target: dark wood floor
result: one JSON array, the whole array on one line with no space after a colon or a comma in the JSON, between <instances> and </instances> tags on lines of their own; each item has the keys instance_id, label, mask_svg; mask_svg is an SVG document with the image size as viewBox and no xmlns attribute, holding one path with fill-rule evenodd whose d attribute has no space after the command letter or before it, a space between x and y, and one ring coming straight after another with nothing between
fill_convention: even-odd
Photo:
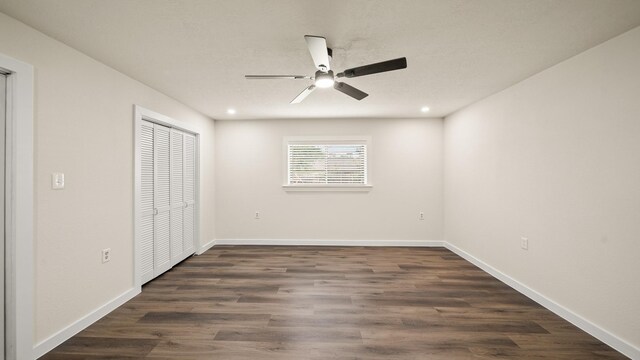
<instances>
[{"instance_id":1,"label":"dark wood floor","mask_svg":"<svg viewBox=\"0 0 640 360\"><path fill-rule=\"evenodd\" d=\"M203 255L191 258L145 286L141 294L46 355L42 359L111 359L134 358L159 359L527 359L625 359L622 355L507 286L446 249L438 248L282 247L220 247L214 248Z\"/></svg>"}]
</instances>

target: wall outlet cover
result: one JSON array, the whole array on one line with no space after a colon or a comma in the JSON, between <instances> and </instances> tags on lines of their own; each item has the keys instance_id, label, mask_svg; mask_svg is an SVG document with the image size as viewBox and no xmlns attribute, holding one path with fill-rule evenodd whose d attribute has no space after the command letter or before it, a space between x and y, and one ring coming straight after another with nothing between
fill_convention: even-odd
<instances>
[{"instance_id":1,"label":"wall outlet cover","mask_svg":"<svg viewBox=\"0 0 640 360\"><path fill-rule=\"evenodd\" d=\"M110 261L110 257L111 249L109 248L107 248L102 250L102 263L105 263Z\"/></svg>"},{"instance_id":2,"label":"wall outlet cover","mask_svg":"<svg viewBox=\"0 0 640 360\"><path fill-rule=\"evenodd\" d=\"M52 180L52 185L51 185L53 190L59 190L64 189L65 184L65 180L64 173L60 173L56 172L58 173L52 173L52 177L51 182Z\"/></svg>"}]
</instances>

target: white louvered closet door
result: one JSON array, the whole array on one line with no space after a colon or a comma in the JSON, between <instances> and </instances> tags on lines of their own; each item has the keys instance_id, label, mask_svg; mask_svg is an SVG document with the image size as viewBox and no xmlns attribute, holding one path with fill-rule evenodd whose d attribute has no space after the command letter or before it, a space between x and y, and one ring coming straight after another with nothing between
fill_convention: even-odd
<instances>
[{"instance_id":1,"label":"white louvered closet door","mask_svg":"<svg viewBox=\"0 0 640 360\"><path fill-rule=\"evenodd\" d=\"M196 164L197 149L196 136L184 133L184 200L185 204L184 215L184 246L183 251L184 257L194 253L195 245L196 206L199 206L196 203Z\"/></svg>"},{"instance_id":2,"label":"white louvered closet door","mask_svg":"<svg viewBox=\"0 0 640 360\"><path fill-rule=\"evenodd\" d=\"M195 136L176 129L142 120L139 129L140 183L137 226L138 250L137 258L140 263L140 280L143 285L194 253L194 247L196 207L197 142Z\"/></svg>"},{"instance_id":3,"label":"white louvered closet door","mask_svg":"<svg viewBox=\"0 0 640 360\"><path fill-rule=\"evenodd\" d=\"M154 277L159 275L171 268L171 177L170 160L171 156L170 152L171 128L154 124L154 160L155 165L154 198L155 213L154 230Z\"/></svg>"},{"instance_id":4,"label":"white louvered closet door","mask_svg":"<svg viewBox=\"0 0 640 360\"><path fill-rule=\"evenodd\" d=\"M171 260L172 266L183 260L184 248L184 221L183 221L185 205L183 193L184 181L184 142L185 134L178 130L172 129L171 132Z\"/></svg>"},{"instance_id":5,"label":"white louvered closet door","mask_svg":"<svg viewBox=\"0 0 640 360\"><path fill-rule=\"evenodd\" d=\"M138 219L139 235L139 242L141 278L143 284L154 278L154 181L154 124L146 121L142 121L140 131L140 164L141 168L140 175L141 186L140 193L140 202L139 206L140 218Z\"/></svg>"}]
</instances>

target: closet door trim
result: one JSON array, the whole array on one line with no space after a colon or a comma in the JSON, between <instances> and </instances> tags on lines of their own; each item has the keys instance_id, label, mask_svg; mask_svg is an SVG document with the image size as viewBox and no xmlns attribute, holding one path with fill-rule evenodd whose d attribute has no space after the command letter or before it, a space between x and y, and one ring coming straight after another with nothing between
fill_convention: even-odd
<instances>
[{"instance_id":1,"label":"closet door trim","mask_svg":"<svg viewBox=\"0 0 640 360\"><path fill-rule=\"evenodd\" d=\"M141 230L139 224L139 220L141 217L140 201L141 203L141 154L140 143L142 122L145 121L173 128L195 136L196 155L195 160L196 173L195 194L196 203L194 221L194 251L199 241L200 225L200 217L199 213L200 203L200 168L199 164L200 144L200 135L196 127L191 124L176 120L145 108L138 105L134 105L134 182L134 250L134 275L134 286L138 287L143 284L141 264L141 248L140 244Z\"/></svg>"}]
</instances>

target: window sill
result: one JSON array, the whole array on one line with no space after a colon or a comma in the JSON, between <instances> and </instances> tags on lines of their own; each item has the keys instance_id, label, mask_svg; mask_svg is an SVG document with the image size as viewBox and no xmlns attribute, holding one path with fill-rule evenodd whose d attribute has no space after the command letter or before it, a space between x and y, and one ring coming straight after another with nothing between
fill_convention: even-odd
<instances>
[{"instance_id":1,"label":"window sill","mask_svg":"<svg viewBox=\"0 0 640 360\"><path fill-rule=\"evenodd\" d=\"M371 185L282 185L283 189L288 192L294 192L303 191L310 192L367 192L371 190L373 186Z\"/></svg>"}]
</instances>

